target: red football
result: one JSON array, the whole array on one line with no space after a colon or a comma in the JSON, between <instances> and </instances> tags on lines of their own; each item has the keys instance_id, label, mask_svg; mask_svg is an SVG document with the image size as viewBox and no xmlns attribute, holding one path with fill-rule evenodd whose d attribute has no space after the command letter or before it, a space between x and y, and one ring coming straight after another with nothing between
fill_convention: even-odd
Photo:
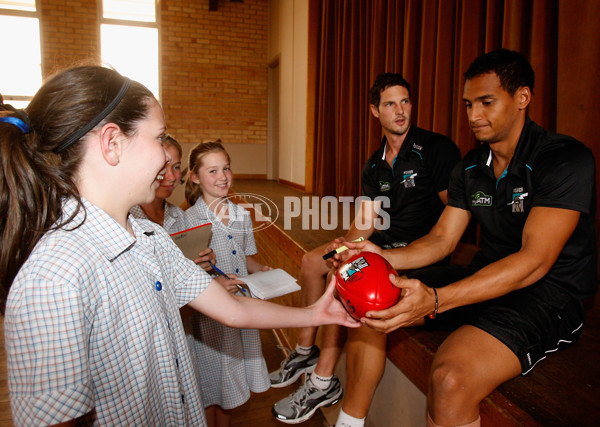
<instances>
[{"instance_id":1,"label":"red football","mask_svg":"<svg viewBox=\"0 0 600 427\"><path fill-rule=\"evenodd\" d=\"M380 310L388 308L397 302L401 293L401 289L392 284L389 279L389 274L398 274L384 257L371 252L361 252L347 260L336 272L336 289L339 297L349 314L357 320L365 316L366 312L372 310Z\"/></svg>"}]
</instances>

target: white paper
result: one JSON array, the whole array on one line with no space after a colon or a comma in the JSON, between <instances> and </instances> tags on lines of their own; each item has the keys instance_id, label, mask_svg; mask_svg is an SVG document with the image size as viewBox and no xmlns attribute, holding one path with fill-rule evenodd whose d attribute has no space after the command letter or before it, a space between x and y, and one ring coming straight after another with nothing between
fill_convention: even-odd
<instances>
[{"instance_id":1,"label":"white paper","mask_svg":"<svg viewBox=\"0 0 600 427\"><path fill-rule=\"evenodd\" d=\"M241 278L239 279L247 284L253 297L263 299L270 299L300 290L301 288L297 283L295 278L294 278L285 271L281 269L273 269L273 270L257 272Z\"/></svg>"}]
</instances>

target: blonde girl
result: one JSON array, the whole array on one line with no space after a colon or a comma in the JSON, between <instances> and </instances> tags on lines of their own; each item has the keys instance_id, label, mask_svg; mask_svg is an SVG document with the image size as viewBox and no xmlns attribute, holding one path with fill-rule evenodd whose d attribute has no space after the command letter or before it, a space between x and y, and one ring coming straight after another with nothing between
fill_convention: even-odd
<instances>
[{"instance_id":1,"label":"blonde girl","mask_svg":"<svg viewBox=\"0 0 600 427\"><path fill-rule=\"evenodd\" d=\"M230 201L228 195L233 181L230 156L218 140L198 144L192 150L189 157L189 175L186 184L186 199L191 207L184 212L189 224L198 225L208 222L212 223L212 233L210 245L216 256L216 268L230 276L241 276L270 268L259 263L254 257L257 252L249 213L243 208ZM260 338L257 329L232 329L197 312L185 323L190 347L198 359L200 367L199 376L209 425L224 427L229 425L229 410L245 403L250 396L250 392L264 392L270 387L266 365L262 355ZM229 292L237 292L237 287L230 285Z\"/></svg>"}]
</instances>

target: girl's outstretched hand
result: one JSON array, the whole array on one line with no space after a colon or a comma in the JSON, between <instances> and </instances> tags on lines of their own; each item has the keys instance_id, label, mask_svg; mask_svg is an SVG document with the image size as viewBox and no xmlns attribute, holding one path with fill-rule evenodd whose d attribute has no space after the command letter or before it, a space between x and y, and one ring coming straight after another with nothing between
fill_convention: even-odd
<instances>
[{"instance_id":1,"label":"girl's outstretched hand","mask_svg":"<svg viewBox=\"0 0 600 427\"><path fill-rule=\"evenodd\" d=\"M313 311L313 317L316 325L336 324L348 327L356 328L361 326L360 322L352 318L345 309L341 302L334 296L335 288L335 275L331 275L331 279L326 291L317 302L307 308Z\"/></svg>"}]
</instances>

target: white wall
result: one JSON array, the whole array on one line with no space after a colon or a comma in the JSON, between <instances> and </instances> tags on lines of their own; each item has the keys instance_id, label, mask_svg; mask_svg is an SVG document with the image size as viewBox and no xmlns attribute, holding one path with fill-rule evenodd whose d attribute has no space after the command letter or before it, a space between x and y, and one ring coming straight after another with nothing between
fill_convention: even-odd
<instances>
[{"instance_id":1,"label":"white wall","mask_svg":"<svg viewBox=\"0 0 600 427\"><path fill-rule=\"evenodd\" d=\"M269 50L268 54L269 62L279 59L280 75L279 91L280 95L279 109L278 174L279 178L300 185L305 186L307 82L308 39L308 10L309 2L305 0L270 0Z\"/></svg>"},{"instance_id":2,"label":"white wall","mask_svg":"<svg viewBox=\"0 0 600 427\"><path fill-rule=\"evenodd\" d=\"M424 426L426 418L426 396L387 358L384 375L376 389L370 408L365 421L365 425L371 427ZM338 404L328 408L321 408L328 424L334 425L343 404L343 398ZM335 373L339 378L344 389L346 384L346 353L345 349L337 363Z\"/></svg>"}]
</instances>

